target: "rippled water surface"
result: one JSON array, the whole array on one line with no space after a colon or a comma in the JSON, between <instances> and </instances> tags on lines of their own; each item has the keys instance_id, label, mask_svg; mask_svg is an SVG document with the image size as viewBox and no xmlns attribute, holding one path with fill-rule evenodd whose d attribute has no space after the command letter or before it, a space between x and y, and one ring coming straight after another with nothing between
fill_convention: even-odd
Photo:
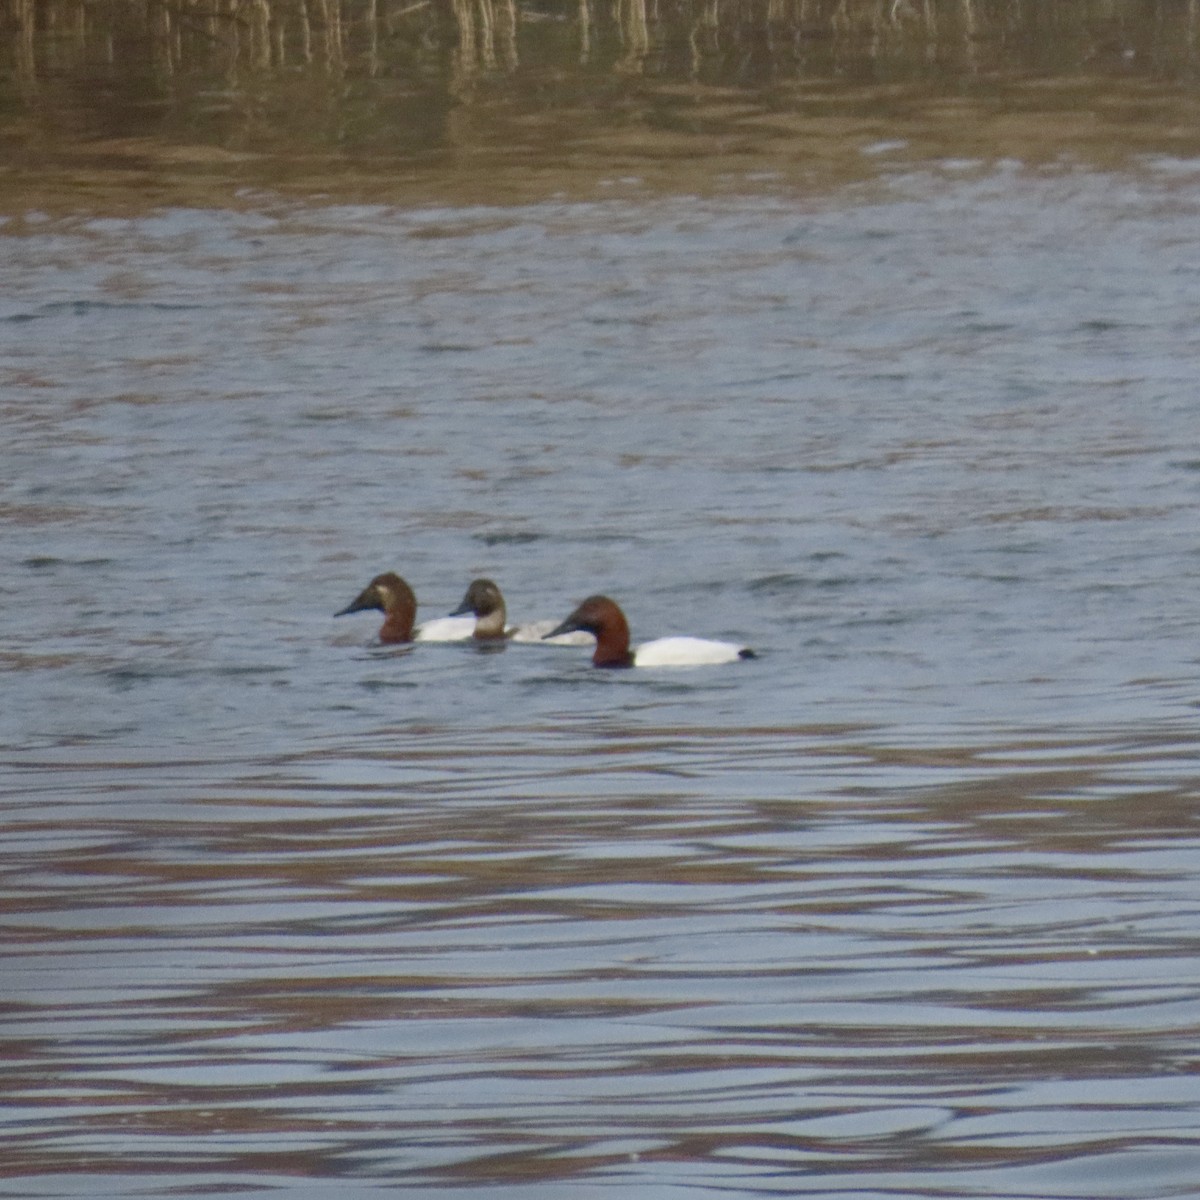
<instances>
[{"instance_id":1,"label":"rippled water surface","mask_svg":"<svg viewBox=\"0 0 1200 1200\"><path fill-rule=\"evenodd\" d=\"M241 211L170 209L136 219L12 220L0 232L0 517L4 530L0 816L3 922L0 1195L427 1194L513 1196L1161 1197L1195 1195L1200 1172L1197 634L1200 630L1200 169L1163 158L1118 173L949 162L815 195L777 189L719 199L634 195L503 208L396 208L250 202ZM685 671L594 672L584 649L371 644L377 613L331 619L375 573L390 568L414 584L424 618L448 613L476 574L497 579L516 619L558 617L595 590L622 601L637 638L684 632L749 642L757 660Z\"/></svg>"}]
</instances>

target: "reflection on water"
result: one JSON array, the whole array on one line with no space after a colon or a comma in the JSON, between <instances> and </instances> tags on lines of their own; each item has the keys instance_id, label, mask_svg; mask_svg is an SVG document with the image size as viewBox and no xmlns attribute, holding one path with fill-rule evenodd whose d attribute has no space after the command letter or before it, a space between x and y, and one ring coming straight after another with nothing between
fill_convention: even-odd
<instances>
[{"instance_id":1,"label":"reflection on water","mask_svg":"<svg viewBox=\"0 0 1200 1200\"><path fill-rule=\"evenodd\" d=\"M768 180L838 183L872 176L884 159L942 157L1119 163L1133 153L1197 154L1200 120L1195 87L1198 29L1195 4L1130 3L1030 5L953 0L743 2L517 5L511 0L394 4L365 0L258 3L236 7L22 0L11 8L15 36L0 45L0 208L20 210L231 200L241 188L327 192L359 199L531 200L630 182L703 193Z\"/></svg>"},{"instance_id":2,"label":"reflection on water","mask_svg":"<svg viewBox=\"0 0 1200 1200\"><path fill-rule=\"evenodd\" d=\"M1196 649L1200 629L1195 380L1200 369L1200 175L1167 158L1121 174L952 163L836 193L415 209L276 203L26 223L0 239L0 517L5 531L0 726L0 1194L65 1196L406 1191L455 1195L797 1195L1147 1198L1190 1194L1200 1167ZM450 610L474 575L496 576L517 620L556 617L600 587L622 600L639 639L681 631L754 643L759 660L692 671L593 671L578 648L368 645L378 617L331 619L366 578L388 567L408 576L426 617Z\"/></svg>"},{"instance_id":3,"label":"reflection on water","mask_svg":"<svg viewBox=\"0 0 1200 1200\"><path fill-rule=\"evenodd\" d=\"M140 67L163 81L198 68L249 72L314 64L333 72L371 76L438 73L449 67L460 83L477 72L506 72L552 59L622 72L749 84L790 77L847 74L877 81L948 72L1111 65L1173 72L1193 66L1198 17L1192 4L1154 4L1151 20L1145 3L1076 1L1047 8L1020 5L1008 0L774 0L767 4L738 0L690 0L670 5L624 0L617 4L454 0L443 4L389 4L371 0L265 0L235 10L188 0L171 8L109 0L85 6L78 0L14 0L8 18L15 32L8 63L29 86L90 58L128 72Z\"/></svg>"},{"instance_id":4,"label":"reflection on water","mask_svg":"<svg viewBox=\"0 0 1200 1200\"><path fill-rule=\"evenodd\" d=\"M562 1183L648 1194L781 1194L1147 1196L1185 1195L1196 1175L1197 839L1193 809L1200 748L1193 737L1019 742L890 751L855 733L825 729L619 728L493 728L472 748L440 729L380 736L257 765L224 780L217 765L31 761L5 806L10 852L6 873L5 1174L37 1180L37 1194L96 1194L106 1176L199 1195L295 1179L381 1180L466 1194L556 1195Z\"/></svg>"}]
</instances>

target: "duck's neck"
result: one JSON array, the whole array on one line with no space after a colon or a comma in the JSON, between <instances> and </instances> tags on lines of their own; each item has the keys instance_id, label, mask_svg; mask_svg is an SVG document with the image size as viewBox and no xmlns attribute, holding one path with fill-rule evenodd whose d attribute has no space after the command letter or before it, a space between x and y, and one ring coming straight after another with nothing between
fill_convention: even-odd
<instances>
[{"instance_id":1,"label":"duck's neck","mask_svg":"<svg viewBox=\"0 0 1200 1200\"><path fill-rule=\"evenodd\" d=\"M634 666L634 654L627 649L622 653L604 653L599 646L593 656L593 666L605 668L628 668Z\"/></svg>"},{"instance_id":2,"label":"duck's neck","mask_svg":"<svg viewBox=\"0 0 1200 1200\"><path fill-rule=\"evenodd\" d=\"M473 633L474 638L484 640L496 639L505 637L506 611L504 605L500 605L485 615L477 615Z\"/></svg>"},{"instance_id":3,"label":"duck's neck","mask_svg":"<svg viewBox=\"0 0 1200 1200\"><path fill-rule=\"evenodd\" d=\"M386 644L408 643L412 641L413 627L415 619L415 608L405 604L399 604L386 612L384 622L379 632L379 642Z\"/></svg>"},{"instance_id":4,"label":"duck's neck","mask_svg":"<svg viewBox=\"0 0 1200 1200\"><path fill-rule=\"evenodd\" d=\"M628 625L619 612L609 617L599 629L595 630L596 646L592 660L594 667L625 668L634 666L634 656L629 647L629 634Z\"/></svg>"}]
</instances>

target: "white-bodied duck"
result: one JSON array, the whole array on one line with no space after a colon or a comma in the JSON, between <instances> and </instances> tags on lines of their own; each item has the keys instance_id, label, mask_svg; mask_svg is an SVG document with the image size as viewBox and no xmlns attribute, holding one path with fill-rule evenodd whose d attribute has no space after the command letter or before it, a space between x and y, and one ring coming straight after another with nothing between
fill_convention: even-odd
<instances>
[{"instance_id":1,"label":"white-bodied duck","mask_svg":"<svg viewBox=\"0 0 1200 1200\"><path fill-rule=\"evenodd\" d=\"M607 596L595 595L585 600L561 623L552 630L548 637L560 636L573 631L584 631L593 635L596 641L592 662L595 667L623 668L628 667L665 667L721 664L755 657L754 652L746 647L731 643L685 636L675 636L658 639L631 649L628 623L620 607Z\"/></svg>"},{"instance_id":2,"label":"white-bodied duck","mask_svg":"<svg viewBox=\"0 0 1200 1200\"><path fill-rule=\"evenodd\" d=\"M375 577L347 607L334 615L339 616L366 610L377 610L384 613L385 619L379 631L378 640L384 644L398 644L416 641L457 641L470 639L475 624L467 618L438 618L414 628L417 606L415 594L407 582L392 571Z\"/></svg>"}]
</instances>

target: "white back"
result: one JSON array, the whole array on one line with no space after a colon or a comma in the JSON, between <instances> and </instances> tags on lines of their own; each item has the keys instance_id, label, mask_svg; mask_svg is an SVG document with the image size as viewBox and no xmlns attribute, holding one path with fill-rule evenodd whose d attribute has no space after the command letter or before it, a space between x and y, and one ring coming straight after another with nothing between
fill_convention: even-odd
<instances>
[{"instance_id":1,"label":"white back","mask_svg":"<svg viewBox=\"0 0 1200 1200\"><path fill-rule=\"evenodd\" d=\"M440 642L465 640L473 637L475 619L473 615L458 617L446 617L436 618L421 624L414 630L414 641Z\"/></svg>"},{"instance_id":2,"label":"white back","mask_svg":"<svg viewBox=\"0 0 1200 1200\"><path fill-rule=\"evenodd\" d=\"M561 634L546 640L546 635L560 623L555 620L543 620L533 622L517 627L511 627L507 632L512 641L521 643L545 641L547 645L590 646L595 644L595 638L584 630Z\"/></svg>"},{"instance_id":3,"label":"white back","mask_svg":"<svg viewBox=\"0 0 1200 1200\"><path fill-rule=\"evenodd\" d=\"M686 636L675 636L658 639L640 646L634 650L634 664L639 667L704 665L725 663L738 660L742 647L729 643Z\"/></svg>"}]
</instances>

